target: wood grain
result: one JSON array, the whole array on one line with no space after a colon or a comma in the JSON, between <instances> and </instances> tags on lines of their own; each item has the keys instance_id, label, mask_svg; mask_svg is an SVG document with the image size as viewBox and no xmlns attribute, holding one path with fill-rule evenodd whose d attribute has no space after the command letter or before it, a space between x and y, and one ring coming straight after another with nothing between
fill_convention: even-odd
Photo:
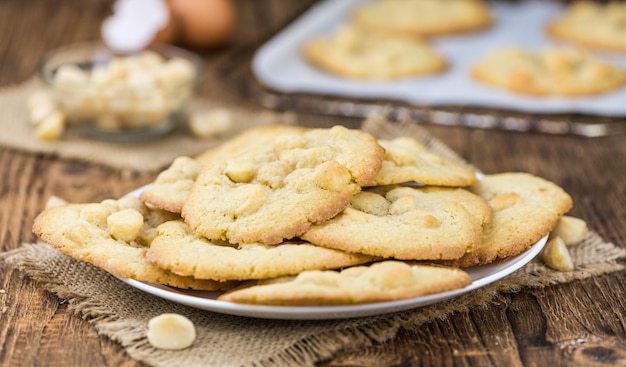
<instances>
[{"instance_id":1,"label":"wood grain","mask_svg":"<svg viewBox=\"0 0 626 367\"><path fill-rule=\"evenodd\" d=\"M626 365L626 273L620 272L572 283L501 296L485 307L454 315L411 330L401 330L393 340L358 351L343 351L320 365L329 366L591 366ZM592 139L467 129L455 127L427 126L430 132L486 172L527 171L557 182L574 197L575 205L571 213L582 218L604 238L622 246L626 243L626 136ZM98 334L88 323L70 312L65 304L16 271L0 267L0 320L0 366L142 366L127 356L118 344ZM2 252L36 239L30 230L32 221L52 194L79 202L90 202L119 196L152 180L154 174L126 175L103 167L21 152L0 147L0 240ZM40 55L57 46L98 38L99 23L110 11L112 0L68 0L61 2L41 0L2 0L0 6L0 87L17 83L34 74ZM208 98L251 104L223 82L215 65L229 61L231 49L264 39L309 5L311 1L265 0L236 0L240 22L234 44L221 50L199 51L207 66L200 92ZM356 125L356 120L310 115L300 115L300 121L309 126Z\"/></svg>"}]
</instances>

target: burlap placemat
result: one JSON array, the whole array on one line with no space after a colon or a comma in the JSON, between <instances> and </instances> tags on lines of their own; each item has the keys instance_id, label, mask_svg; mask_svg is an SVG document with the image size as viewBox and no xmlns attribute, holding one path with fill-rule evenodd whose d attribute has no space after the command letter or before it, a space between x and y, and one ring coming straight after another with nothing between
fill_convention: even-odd
<instances>
[{"instance_id":1,"label":"burlap placemat","mask_svg":"<svg viewBox=\"0 0 626 367\"><path fill-rule=\"evenodd\" d=\"M48 154L66 158L96 163L122 170L139 171L157 171L169 165L176 157L184 155L195 155L220 143L237 133L253 126L268 124L290 124L295 122L295 114L274 112L267 110L249 110L234 106L225 105L199 98L192 100L188 108L190 112L218 107L228 109L233 115L233 129L227 134L218 138L202 139L196 138L188 131L186 125L182 124L169 134L149 141L130 143L121 143L101 141L88 138L71 129L67 130L62 139L55 141L43 141L36 138L32 125L29 120L29 113L26 104L27 97L33 92L44 87L37 78L32 78L18 85L0 89L0 145L31 152Z\"/></svg>"},{"instance_id":2,"label":"burlap placemat","mask_svg":"<svg viewBox=\"0 0 626 367\"><path fill-rule=\"evenodd\" d=\"M602 240L595 232L590 231L582 242L570 249L576 270L569 272L554 272L539 261L534 261L502 280L465 295L433 305L392 314L351 319L319 321L288 321L257 319L225 315L186 307L146 294L127 285L102 270L64 255L45 244L24 244L19 248L1 255L5 263L20 269L48 290L68 301L70 309L94 325L98 332L120 343L133 358L154 366L184 365L189 366L276 366L311 365L328 358L340 350L355 350L392 338L400 328L413 329L438 318L444 318L455 312L462 312L472 308L488 305L499 293L563 283L624 269L616 260L626 257L626 251ZM191 348L180 351L168 351L155 349L147 342L146 335L148 319L166 312L173 312L185 315L193 321L197 330L197 339ZM461 159L442 143L430 137L426 131L411 123L389 124L379 120L369 120L362 127L380 137L413 136L423 142L433 151L456 160Z\"/></svg>"}]
</instances>

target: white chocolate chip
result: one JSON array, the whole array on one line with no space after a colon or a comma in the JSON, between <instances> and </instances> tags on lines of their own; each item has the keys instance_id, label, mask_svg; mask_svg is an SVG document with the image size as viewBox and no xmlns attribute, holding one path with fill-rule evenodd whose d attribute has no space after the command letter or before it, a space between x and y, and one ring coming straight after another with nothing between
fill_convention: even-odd
<instances>
[{"instance_id":1,"label":"white chocolate chip","mask_svg":"<svg viewBox=\"0 0 626 367\"><path fill-rule=\"evenodd\" d=\"M147 338L150 344L156 348L162 349L177 350L184 349L192 345L196 337L196 333L194 325L189 319L181 315L172 313L165 313L150 319L148 326Z\"/></svg>"},{"instance_id":2,"label":"white chocolate chip","mask_svg":"<svg viewBox=\"0 0 626 367\"><path fill-rule=\"evenodd\" d=\"M119 240L130 242L135 240L140 234L143 227L144 219L143 215L135 209L128 208L130 209L123 209L108 216L107 223L111 236Z\"/></svg>"}]
</instances>

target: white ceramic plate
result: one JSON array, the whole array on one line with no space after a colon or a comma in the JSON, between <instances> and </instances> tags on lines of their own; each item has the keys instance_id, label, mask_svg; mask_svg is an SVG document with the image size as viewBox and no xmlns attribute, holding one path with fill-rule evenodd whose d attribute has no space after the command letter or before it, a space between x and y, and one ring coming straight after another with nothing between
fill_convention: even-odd
<instances>
[{"instance_id":1,"label":"white ceramic plate","mask_svg":"<svg viewBox=\"0 0 626 367\"><path fill-rule=\"evenodd\" d=\"M311 320L316 319L333 319L359 317L383 314L416 308L446 300L483 287L507 276L519 269L537 256L546 243L546 236L520 255L486 265L473 267L465 269L473 280L472 284L464 288L430 295L394 301L352 305L324 306L271 306L238 304L215 300L223 292L211 291L197 291L180 289L126 278L118 278L127 284L140 290L171 301L200 309L226 314L258 318ZM130 193L129 196L136 196L147 187L143 187Z\"/></svg>"},{"instance_id":2,"label":"white ceramic plate","mask_svg":"<svg viewBox=\"0 0 626 367\"><path fill-rule=\"evenodd\" d=\"M519 269L533 259L544 247L547 237L544 237L525 252L515 257L487 265L465 268L474 282L465 288L424 296L394 301L352 305L324 306L271 306L238 304L215 300L222 292L195 291L178 289L157 284L137 281L132 279L120 278L124 282L135 288L168 300L200 309L226 314L259 318L308 320L317 319L331 319L359 317L383 314L416 308L443 301L483 287L505 277Z\"/></svg>"}]
</instances>

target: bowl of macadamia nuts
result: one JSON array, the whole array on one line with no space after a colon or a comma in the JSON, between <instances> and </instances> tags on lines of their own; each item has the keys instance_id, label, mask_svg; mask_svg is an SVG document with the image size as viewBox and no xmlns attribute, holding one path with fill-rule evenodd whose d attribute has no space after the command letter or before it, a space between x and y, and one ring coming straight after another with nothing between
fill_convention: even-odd
<instances>
[{"instance_id":1,"label":"bowl of macadamia nuts","mask_svg":"<svg viewBox=\"0 0 626 367\"><path fill-rule=\"evenodd\" d=\"M70 128L75 128L86 135L97 139L129 142L147 140L170 132L184 115L186 105L193 93L202 72L202 60L192 52L172 46L157 46L134 52L117 52L97 43L89 43L68 46L54 50L44 55L39 64L39 74Z\"/></svg>"}]
</instances>

